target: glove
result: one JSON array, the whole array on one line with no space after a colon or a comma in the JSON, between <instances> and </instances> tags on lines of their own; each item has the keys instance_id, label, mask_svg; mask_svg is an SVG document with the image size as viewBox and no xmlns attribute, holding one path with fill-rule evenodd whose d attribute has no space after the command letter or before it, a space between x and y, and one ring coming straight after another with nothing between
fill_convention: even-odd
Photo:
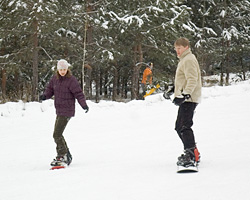
<instances>
[{"instance_id":1,"label":"glove","mask_svg":"<svg viewBox=\"0 0 250 200\"><path fill-rule=\"evenodd\" d=\"M87 113L89 110L89 108L87 105L82 107L85 111L86 109L85 113Z\"/></svg>"},{"instance_id":2,"label":"glove","mask_svg":"<svg viewBox=\"0 0 250 200\"><path fill-rule=\"evenodd\" d=\"M43 101L46 100L46 96L43 94L39 96L39 101Z\"/></svg>"},{"instance_id":3,"label":"glove","mask_svg":"<svg viewBox=\"0 0 250 200\"><path fill-rule=\"evenodd\" d=\"M169 91L164 92L163 96L164 98L170 100L168 99L172 99L170 97L174 92L174 86L171 88L167 90Z\"/></svg>"},{"instance_id":4,"label":"glove","mask_svg":"<svg viewBox=\"0 0 250 200\"><path fill-rule=\"evenodd\" d=\"M185 102L185 100L191 98L191 95L189 94L183 94L174 98L173 102L176 106L180 106L181 104Z\"/></svg>"},{"instance_id":5,"label":"glove","mask_svg":"<svg viewBox=\"0 0 250 200\"><path fill-rule=\"evenodd\" d=\"M164 98L170 100L168 99L172 99L169 97L173 94L166 92L164 92L163 95Z\"/></svg>"}]
</instances>

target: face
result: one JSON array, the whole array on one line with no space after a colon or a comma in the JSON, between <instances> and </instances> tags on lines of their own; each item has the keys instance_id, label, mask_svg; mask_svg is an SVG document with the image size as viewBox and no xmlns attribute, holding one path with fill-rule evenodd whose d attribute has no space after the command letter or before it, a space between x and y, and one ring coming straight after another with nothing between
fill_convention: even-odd
<instances>
[{"instance_id":1,"label":"face","mask_svg":"<svg viewBox=\"0 0 250 200\"><path fill-rule=\"evenodd\" d=\"M153 69L153 63L150 64L150 69Z\"/></svg>"},{"instance_id":2,"label":"face","mask_svg":"<svg viewBox=\"0 0 250 200\"><path fill-rule=\"evenodd\" d=\"M67 69L59 69L58 71L61 76L65 76L67 72Z\"/></svg>"},{"instance_id":3,"label":"face","mask_svg":"<svg viewBox=\"0 0 250 200\"><path fill-rule=\"evenodd\" d=\"M190 47L188 46L185 47L183 46L176 45L175 47L175 51L176 51L178 57L180 57L184 51L185 51Z\"/></svg>"}]
</instances>

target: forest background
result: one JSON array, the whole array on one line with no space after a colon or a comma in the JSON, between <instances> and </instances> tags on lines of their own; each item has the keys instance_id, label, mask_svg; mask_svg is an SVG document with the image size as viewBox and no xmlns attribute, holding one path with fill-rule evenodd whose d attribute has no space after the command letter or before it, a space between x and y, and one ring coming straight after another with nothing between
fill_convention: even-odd
<instances>
[{"instance_id":1,"label":"forest background","mask_svg":"<svg viewBox=\"0 0 250 200\"><path fill-rule=\"evenodd\" d=\"M1 83L0 98L0 103L19 100L28 101L38 101L39 96L44 90L48 81L55 72L57 60L65 59L72 65L71 70L83 87L86 98L98 102L102 99L111 99L115 101L138 98L143 70L148 62L154 62L153 77L154 82L159 82L163 88L167 88L173 81L176 68L178 61L173 46L174 41L179 37L186 37L190 40L193 53L197 56L203 76L216 75L221 77L212 84L229 85L229 74L234 72L240 80L249 79L250 63L250 36L249 32L250 22L250 2L246 0L176 0L169 1L161 0L76 0L72 1L62 0L1 0L0 5L0 79Z\"/></svg>"}]
</instances>

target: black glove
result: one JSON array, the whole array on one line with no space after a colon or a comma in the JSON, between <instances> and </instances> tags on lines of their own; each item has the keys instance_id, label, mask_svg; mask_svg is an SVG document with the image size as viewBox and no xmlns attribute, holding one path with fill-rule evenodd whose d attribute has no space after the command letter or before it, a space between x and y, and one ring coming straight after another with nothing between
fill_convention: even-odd
<instances>
[{"instance_id":1,"label":"black glove","mask_svg":"<svg viewBox=\"0 0 250 200\"><path fill-rule=\"evenodd\" d=\"M164 92L163 95L164 98L170 100L168 99L172 99L169 97L173 94L166 92Z\"/></svg>"},{"instance_id":2,"label":"black glove","mask_svg":"<svg viewBox=\"0 0 250 200\"><path fill-rule=\"evenodd\" d=\"M82 107L85 111L86 109L85 113L87 113L89 110L89 108L87 105Z\"/></svg>"},{"instance_id":3,"label":"black glove","mask_svg":"<svg viewBox=\"0 0 250 200\"><path fill-rule=\"evenodd\" d=\"M46 96L43 94L39 96L39 101L43 101L46 100Z\"/></svg>"},{"instance_id":4,"label":"black glove","mask_svg":"<svg viewBox=\"0 0 250 200\"><path fill-rule=\"evenodd\" d=\"M180 106L183 102L184 103L185 100L191 98L191 95L189 94L183 94L174 98L173 102L176 106Z\"/></svg>"},{"instance_id":5,"label":"black glove","mask_svg":"<svg viewBox=\"0 0 250 200\"><path fill-rule=\"evenodd\" d=\"M164 91L163 97L166 99L171 99L170 96L174 93L174 89L175 87L174 86L172 87L165 92Z\"/></svg>"}]
</instances>

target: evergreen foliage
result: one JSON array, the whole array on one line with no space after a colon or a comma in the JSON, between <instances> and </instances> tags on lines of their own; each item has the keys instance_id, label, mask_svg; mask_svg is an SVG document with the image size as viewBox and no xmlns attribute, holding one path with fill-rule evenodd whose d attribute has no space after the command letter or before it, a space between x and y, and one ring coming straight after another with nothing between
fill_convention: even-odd
<instances>
[{"instance_id":1,"label":"evergreen foliage","mask_svg":"<svg viewBox=\"0 0 250 200\"><path fill-rule=\"evenodd\" d=\"M242 79L246 79L246 72L250 70L249 42L250 38L249 30L250 18L249 12L250 4L248 0L235 1L231 0L176 0L172 1L154 0L129 1L119 0L78 0L74 1L60 0L2 0L0 4L0 58L1 80L0 101L2 102L19 100L36 101L54 72L57 60L63 58L72 64L72 71L84 87L85 96L89 99L95 99L97 103L100 99L109 98L116 101L127 98L134 99L138 98L141 78L146 63L154 62L154 81L169 84L173 82L177 61L176 55L173 49L173 43L179 37L186 37L190 39L192 50L197 57L204 75L221 74L221 85L228 84L229 73L237 73Z\"/></svg>"}]
</instances>

